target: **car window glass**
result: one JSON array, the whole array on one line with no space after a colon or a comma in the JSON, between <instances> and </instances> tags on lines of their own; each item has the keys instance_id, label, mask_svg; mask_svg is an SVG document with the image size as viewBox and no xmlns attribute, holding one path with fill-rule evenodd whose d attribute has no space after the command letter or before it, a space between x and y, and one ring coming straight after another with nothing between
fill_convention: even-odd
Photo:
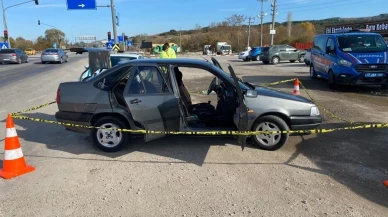
<instances>
[{"instance_id":1,"label":"car window glass","mask_svg":"<svg viewBox=\"0 0 388 217\"><path fill-rule=\"evenodd\" d=\"M108 90L112 88L125 74L128 74L131 67L132 66L127 66L119 68L116 71L112 72L108 75L103 78L99 79L95 84L99 88L104 90ZM100 73L95 77L101 77L98 75L102 75L106 73ZM110 73L107 71L106 71L106 72Z\"/></svg>"},{"instance_id":2,"label":"car window glass","mask_svg":"<svg viewBox=\"0 0 388 217\"><path fill-rule=\"evenodd\" d=\"M135 71L133 78L130 85L129 92L129 93L134 94L152 94L169 93L169 90L165 81L161 73L156 66L139 66Z\"/></svg>"}]
</instances>

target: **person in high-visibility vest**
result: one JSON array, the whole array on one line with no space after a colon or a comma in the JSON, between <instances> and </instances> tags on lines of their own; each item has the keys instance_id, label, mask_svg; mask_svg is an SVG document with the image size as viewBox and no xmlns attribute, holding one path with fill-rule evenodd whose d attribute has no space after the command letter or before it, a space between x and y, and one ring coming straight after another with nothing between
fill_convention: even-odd
<instances>
[{"instance_id":1,"label":"person in high-visibility vest","mask_svg":"<svg viewBox=\"0 0 388 217\"><path fill-rule=\"evenodd\" d=\"M166 43L164 44L168 46L167 53L170 58L176 58L176 54L174 50L172 49L168 43Z\"/></svg>"},{"instance_id":2,"label":"person in high-visibility vest","mask_svg":"<svg viewBox=\"0 0 388 217\"><path fill-rule=\"evenodd\" d=\"M161 55L160 53L160 58L170 58L168 54L168 50L169 46L165 44L164 46L163 44Z\"/></svg>"}]
</instances>

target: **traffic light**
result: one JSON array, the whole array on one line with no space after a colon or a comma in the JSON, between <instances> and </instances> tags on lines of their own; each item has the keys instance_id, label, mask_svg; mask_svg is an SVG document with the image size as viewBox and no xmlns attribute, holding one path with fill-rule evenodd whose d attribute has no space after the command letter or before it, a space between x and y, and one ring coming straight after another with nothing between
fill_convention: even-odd
<instances>
[{"instance_id":1,"label":"traffic light","mask_svg":"<svg viewBox=\"0 0 388 217\"><path fill-rule=\"evenodd\" d=\"M39 5L39 1L37 0L35 0L35 4L38 5Z\"/></svg>"},{"instance_id":2,"label":"traffic light","mask_svg":"<svg viewBox=\"0 0 388 217\"><path fill-rule=\"evenodd\" d=\"M108 34L108 41L112 40L111 39L111 32L106 33Z\"/></svg>"},{"instance_id":3,"label":"traffic light","mask_svg":"<svg viewBox=\"0 0 388 217\"><path fill-rule=\"evenodd\" d=\"M40 25L40 20L38 20L38 25Z\"/></svg>"},{"instance_id":4,"label":"traffic light","mask_svg":"<svg viewBox=\"0 0 388 217\"><path fill-rule=\"evenodd\" d=\"M4 39L7 40L8 40L8 31L6 30L4 30Z\"/></svg>"}]
</instances>

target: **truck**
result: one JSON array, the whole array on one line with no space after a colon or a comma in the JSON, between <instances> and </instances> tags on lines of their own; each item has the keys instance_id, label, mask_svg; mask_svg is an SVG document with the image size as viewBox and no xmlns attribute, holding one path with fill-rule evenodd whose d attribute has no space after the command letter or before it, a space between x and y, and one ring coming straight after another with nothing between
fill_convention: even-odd
<instances>
[{"instance_id":1,"label":"truck","mask_svg":"<svg viewBox=\"0 0 388 217\"><path fill-rule=\"evenodd\" d=\"M218 55L230 55L232 53L232 49L231 45L227 44L227 42L217 42L216 45L216 51Z\"/></svg>"}]
</instances>

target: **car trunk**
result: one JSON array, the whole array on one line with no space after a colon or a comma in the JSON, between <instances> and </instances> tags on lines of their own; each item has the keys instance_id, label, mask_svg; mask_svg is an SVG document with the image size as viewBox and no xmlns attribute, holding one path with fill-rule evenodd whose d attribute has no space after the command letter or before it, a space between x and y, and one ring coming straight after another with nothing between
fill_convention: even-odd
<instances>
[{"instance_id":1,"label":"car trunk","mask_svg":"<svg viewBox=\"0 0 388 217\"><path fill-rule=\"evenodd\" d=\"M3 60L7 60L14 59L18 56L17 55L13 50L11 50L4 49L0 51L0 58Z\"/></svg>"}]
</instances>

